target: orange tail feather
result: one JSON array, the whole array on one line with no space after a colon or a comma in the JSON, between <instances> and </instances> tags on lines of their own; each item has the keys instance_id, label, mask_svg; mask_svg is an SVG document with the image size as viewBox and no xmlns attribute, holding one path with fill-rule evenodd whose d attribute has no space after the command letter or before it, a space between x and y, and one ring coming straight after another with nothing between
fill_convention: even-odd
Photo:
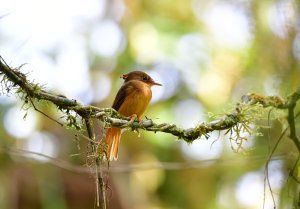
<instances>
[{"instance_id":1,"label":"orange tail feather","mask_svg":"<svg viewBox=\"0 0 300 209\"><path fill-rule=\"evenodd\" d=\"M120 145L121 131L119 128L112 127L114 128L111 128L107 129L106 135L106 139L105 141L108 147L107 148L107 157L109 161L116 160L117 160L118 157L119 143Z\"/></svg>"}]
</instances>

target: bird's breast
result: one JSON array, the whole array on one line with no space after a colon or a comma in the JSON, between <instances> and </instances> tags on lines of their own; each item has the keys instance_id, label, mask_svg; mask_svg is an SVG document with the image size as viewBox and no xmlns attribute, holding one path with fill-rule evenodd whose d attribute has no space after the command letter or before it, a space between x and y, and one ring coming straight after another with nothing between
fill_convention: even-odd
<instances>
[{"instance_id":1,"label":"bird's breast","mask_svg":"<svg viewBox=\"0 0 300 209\"><path fill-rule=\"evenodd\" d=\"M134 114L136 114L140 120L142 115L145 111L148 106L150 101L152 97L152 93L150 88L148 85L141 82L134 82L129 86L127 90L127 95L124 101L119 110L119 113L125 116L130 116Z\"/></svg>"}]
</instances>

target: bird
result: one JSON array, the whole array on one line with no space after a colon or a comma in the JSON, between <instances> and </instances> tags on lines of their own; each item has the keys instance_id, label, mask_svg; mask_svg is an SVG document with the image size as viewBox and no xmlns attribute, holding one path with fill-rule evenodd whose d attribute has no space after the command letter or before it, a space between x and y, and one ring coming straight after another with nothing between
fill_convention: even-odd
<instances>
[{"instance_id":1,"label":"bird","mask_svg":"<svg viewBox=\"0 0 300 209\"><path fill-rule=\"evenodd\" d=\"M113 103L112 108L116 110L119 114L123 116L132 118L136 118L140 121L143 114L147 108L152 97L151 86L162 86L161 84L154 81L149 75L142 71L133 71L128 73L121 76L124 80L123 84L117 93ZM118 153L121 136L121 129L117 127L112 127L107 129L105 138L106 148L106 158L110 161L118 159Z\"/></svg>"}]
</instances>

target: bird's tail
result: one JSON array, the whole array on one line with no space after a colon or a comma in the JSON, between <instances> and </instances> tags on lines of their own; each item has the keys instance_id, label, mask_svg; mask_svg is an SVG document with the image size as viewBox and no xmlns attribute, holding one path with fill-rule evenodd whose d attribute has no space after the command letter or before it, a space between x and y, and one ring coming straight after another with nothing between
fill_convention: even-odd
<instances>
[{"instance_id":1,"label":"bird's tail","mask_svg":"<svg viewBox=\"0 0 300 209\"><path fill-rule=\"evenodd\" d=\"M109 161L116 160L117 160L118 156L119 145L120 143L121 133L121 129L113 127L108 129L107 128L105 143L106 141L107 147L107 157Z\"/></svg>"}]
</instances>

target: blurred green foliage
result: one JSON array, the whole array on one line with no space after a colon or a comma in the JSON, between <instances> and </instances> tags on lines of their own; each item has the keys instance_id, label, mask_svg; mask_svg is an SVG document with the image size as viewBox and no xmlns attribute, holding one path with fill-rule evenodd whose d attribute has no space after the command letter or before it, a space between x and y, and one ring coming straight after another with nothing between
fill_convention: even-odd
<instances>
[{"instance_id":1,"label":"blurred green foliage","mask_svg":"<svg viewBox=\"0 0 300 209\"><path fill-rule=\"evenodd\" d=\"M70 56L66 65L59 65L62 59L62 53L67 50L63 45L55 44L41 50L33 47L34 53L30 55L48 61L55 71L53 81L62 80L64 85L57 83L52 84L45 82L51 90L66 94L73 91L66 89L69 85L74 89L89 89L78 93L79 99L100 107L110 107L121 82L120 75L134 69L147 70L165 85L160 89L153 89L153 101L145 115L159 122L173 123L186 127L191 127L203 121L213 120L209 116L209 111L218 117L226 113L234 103L240 101L241 96L249 92L286 97L300 86L300 67L299 1L295 0L262 1L256 0L249 1L157 0L136 1L132 0L102 0L103 13L91 19L78 17L73 18L77 24L72 34L74 39L69 45L83 43L82 52L88 74L87 82L76 83L76 71L72 71L77 64L77 57ZM268 186L264 184L266 160L287 124L286 113L272 110L270 121L266 112L253 128L260 127L261 135L248 136L242 150L236 153L226 135L222 132L214 134L207 140L203 138L189 146L168 134L142 132L138 134L128 131L123 134L119 160L112 163L112 168L126 168L125 171L107 172L108 186L109 208L154 209L214 209L245 209L262 208L265 200L265 208L273 208L274 206ZM66 130L47 118L29 109L25 122L22 118L26 112L21 108L22 104L11 94L8 98L4 91L0 98L0 169L0 208L86 209L95 207L95 186L93 176L72 168L64 169L65 163L80 166L89 165L88 142L71 129ZM299 183L288 174L294 167L299 153L286 133L275 152L274 159L269 164L269 178L277 208L299 208ZM99 52L92 40L94 28L98 27L104 21L111 21L117 25L122 33L117 49L109 56L102 51L101 42L110 43L115 34L96 41L100 43ZM0 45L17 45L20 41L13 40L2 25L16 14L12 13L0 19ZM60 160L56 164L42 157L33 157L22 152L15 152L13 150L28 150L40 152ZM39 109L55 118L61 118L61 113L51 105L41 104ZM99 137L103 131L100 123L95 123ZM66 19L53 19L53 26ZM64 5L54 1L54 6L58 9ZM296 118L296 127L299 135L299 118ZM0 0L2 6L10 3L6 0ZM42 38L33 36L29 42ZM0 15L10 13L0 9ZM294 112L298 113L300 109L298 104ZM30 69L32 73L41 69ZM62 69L66 70L68 74L62 74ZM14 57L10 58L14 65ZM114 48L110 44L108 49ZM30 50L24 46L26 52ZM91 91L93 94L87 99ZM103 93L108 89L109 93Z\"/></svg>"}]
</instances>

